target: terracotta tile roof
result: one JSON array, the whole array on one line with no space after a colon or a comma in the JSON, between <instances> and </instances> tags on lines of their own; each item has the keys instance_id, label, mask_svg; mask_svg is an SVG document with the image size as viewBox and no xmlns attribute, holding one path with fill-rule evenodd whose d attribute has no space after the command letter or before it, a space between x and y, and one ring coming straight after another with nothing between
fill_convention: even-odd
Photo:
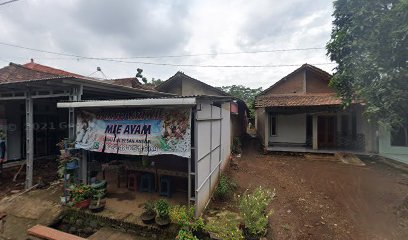
<instances>
[{"instance_id":1,"label":"terracotta tile roof","mask_svg":"<svg viewBox=\"0 0 408 240\"><path fill-rule=\"evenodd\" d=\"M54 68L47 66L41 64L35 63L33 59L31 59L31 61L32 62L21 65L23 66L30 69L37 71L54 74L56 75L63 76L79 77L83 77L84 76L74 73L73 73L66 71L60 69Z\"/></svg>"},{"instance_id":2,"label":"terracotta tile roof","mask_svg":"<svg viewBox=\"0 0 408 240\"><path fill-rule=\"evenodd\" d=\"M60 75L44 72L30 69L18 64L12 63L9 64L9 65L0 69L0 83L11 82L18 82L31 80L36 79L51 78L56 77L60 77Z\"/></svg>"},{"instance_id":3,"label":"terracotta tile roof","mask_svg":"<svg viewBox=\"0 0 408 240\"><path fill-rule=\"evenodd\" d=\"M148 85L140 83L140 82L137 78L133 77L131 78L126 78L112 79L106 80L104 81L109 81L110 83L119 85L124 86L141 89L153 91L157 91L153 85Z\"/></svg>"},{"instance_id":4,"label":"terracotta tile roof","mask_svg":"<svg viewBox=\"0 0 408 240\"><path fill-rule=\"evenodd\" d=\"M290 107L311 106L322 106L341 105L342 103L341 99L334 94L293 94L289 95L285 94L275 94L273 95L264 95L257 98L255 103L255 107L259 108L264 107Z\"/></svg>"}]
</instances>

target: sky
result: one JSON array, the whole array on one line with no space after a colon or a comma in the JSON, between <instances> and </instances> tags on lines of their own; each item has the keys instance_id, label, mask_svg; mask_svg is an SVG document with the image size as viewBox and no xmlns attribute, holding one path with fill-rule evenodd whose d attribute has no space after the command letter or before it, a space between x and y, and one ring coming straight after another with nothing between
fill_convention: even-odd
<instances>
[{"instance_id":1,"label":"sky","mask_svg":"<svg viewBox=\"0 0 408 240\"><path fill-rule=\"evenodd\" d=\"M268 87L303 64L322 64L316 66L331 73L335 66L327 57L324 47L330 38L333 7L331 0L233 0L137 0L123 0L119 1L107 0L20 0L0 6L0 66L5 66L10 62L22 64L29 62L32 57L35 62L92 77L109 78L135 77L137 68L142 68L144 77L166 80L179 71L213 86L242 85L253 88ZM73 55L80 57L72 57L39 52L2 45L1 43L11 44L36 49ZM219 67L221 66L270 66L266 67ZM99 58L109 58L109 60L93 59L85 59L81 57ZM273 50L306 49L310 50L275 51ZM97 67L101 68L104 75L99 72L95 72ZM0 0L0 4L7 1Z\"/></svg>"}]
</instances>

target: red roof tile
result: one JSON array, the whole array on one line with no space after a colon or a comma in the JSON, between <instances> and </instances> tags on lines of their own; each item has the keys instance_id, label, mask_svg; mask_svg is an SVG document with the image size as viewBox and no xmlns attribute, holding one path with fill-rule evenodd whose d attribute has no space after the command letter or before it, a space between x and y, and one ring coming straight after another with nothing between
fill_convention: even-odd
<instances>
[{"instance_id":1,"label":"red roof tile","mask_svg":"<svg viewBox=\"0 0 408 240\"><path fill-rule=\"evenodd\" d=\"M30 69L18 64L12 63L10 63L9 66L4 67L0 69L0 83L11 82L18 82L31 80L47 78L62 77L59 75Z\"/></svg>"},{"instance_id":2,"label":"red roof tile","mask_svg":"<svg viewBox=\"0 0 408 240\"><path fill-rule=\"evenodd\" d=\"M83 77L84 76L74 73L73 73L66 71L60 69L54 68L40 64L34 62L32 58L31 60L32 61L21 66L23 66L30 69L42 72L49 73L61 76L81 77Z\"/></svg>"},{"instance_id":3,"label":"red roof tile","mask_svg":"<svg viewBox=\"0 0 408 240\"><path fill-rule=\"evenodd\" d=\"M268 95L260 96L256 99L255 106L256 108L265 107L289 107L310 106L324 106L337 105L341 105L342 103L341 99L334 94L293 94L289 95L285 94L277 94L273 95Z\"/></svg>"}]
</instances>

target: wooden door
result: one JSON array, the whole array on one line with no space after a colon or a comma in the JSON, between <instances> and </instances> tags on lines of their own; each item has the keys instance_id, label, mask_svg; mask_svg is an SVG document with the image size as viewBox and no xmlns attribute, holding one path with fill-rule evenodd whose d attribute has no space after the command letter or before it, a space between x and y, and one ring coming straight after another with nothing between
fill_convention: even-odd
<instances>
[{"instance_id":1,"label":"wooden door","mask_svg":"<svg viewBox=\"0 0 408 240\"><path fill-rule=\"evenodd\" d=\"M336 127L336 117L334 116L319 116L318 119L318 147L321 148L330 148L335 147Z\"/></svg>"}]
</instances>

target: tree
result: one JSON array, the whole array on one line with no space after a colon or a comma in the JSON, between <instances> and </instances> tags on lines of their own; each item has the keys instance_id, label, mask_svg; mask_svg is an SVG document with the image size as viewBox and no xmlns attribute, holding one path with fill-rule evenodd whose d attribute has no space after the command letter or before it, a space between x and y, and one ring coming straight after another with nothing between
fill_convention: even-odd
<instances>
[{"instance_id":1,"label":"tree","mask_svg":"<svg viewBox=\"0 0 408 240\"><path fill-rule=\"evenodd\" d=\"M231 95L244 101L247 105L250 111L250 116L249 116L252 120L255 116L255 98L261 91L262 93L262 87L253 89L246 87L242 85L232 85L230 86L223 86L218 89L222 90Z\"/></svg>"},{"instance_id":2,"label":"tree","mask_svg":"<svg viewBox=\"0 0 408 240\"><path fill-rule=\"evenodd\" d=\"M332 61L336 61L338 65L335 69L336 71L330 84L335 88L346 106L350 105L353 100L363 100L366 105L366 113L369 119L374 119L386 126L396 127L401 125L407 119L408 107L408 0L374 0L370 1L358 0L335 0L334 5L334 18L331 39L327 45L328 54Z\"/></svg>"}]
</instances>

